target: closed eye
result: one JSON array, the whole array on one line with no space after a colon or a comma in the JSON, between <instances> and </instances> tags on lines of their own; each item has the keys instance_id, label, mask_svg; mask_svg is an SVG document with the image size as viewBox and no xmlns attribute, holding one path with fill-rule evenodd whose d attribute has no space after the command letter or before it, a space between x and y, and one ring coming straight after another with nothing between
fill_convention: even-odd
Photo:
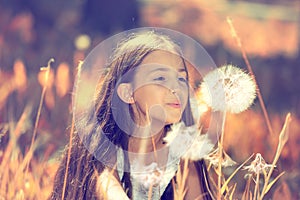
<instances>
[{"instance_id":1,"label":"closed eye","mask_svg":"<svg viewBox=\"0 0 300 200\"><path fill-rule=\"evenodd\" d=\"M182 82L186 82L185 83L187 82L186 78L182 77L178 77L178 80Z\"/></svg>"},{"instance_id":2,"label":"closed eye","mask_svg":"<svg viewBox=\"0 0 300 200\"><path fill-rule=\"evenodd\" d=\"M156 78L152 79L155 81L165 81L167 79L165 77L161 76Z\"/></svg>"}]
</instances>

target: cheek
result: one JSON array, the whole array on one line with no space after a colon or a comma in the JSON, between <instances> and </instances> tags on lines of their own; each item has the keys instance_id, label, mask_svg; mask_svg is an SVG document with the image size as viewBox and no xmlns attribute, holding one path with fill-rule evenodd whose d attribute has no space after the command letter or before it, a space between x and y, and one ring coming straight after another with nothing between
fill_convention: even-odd
<instances>
[{"instance_id":1,"label":"cheek","mask_svg":"<svg viewBox=\"0 0 300 200\"><path fill-rule=\"evenodd\" d=\"M185 106L187 104L188 98L189 97L188 92L185 92L184 94L184 98Z\"/></svg>"},{"instance_id":2,"label":"cheek","mask_svg":"<svg viewBox=\"0 0 300 200\"><path fill-rule=\"evenodd\" d=\"M157 103L161 103L163 100L165 96L165 93L164 88L158 87L160 86L147 86L139 88L138 89L134 91L134 98L137 104L144 105L146 104L150 106L151 105Z\"/></svg>"},{"instance_id":3,"label":"cheek","mask_svg":"<svg viewBox=\"0 0 300 200\"><path fill-rule=\"evenodd\" d=\"M185 86L185 88L181 88L183 89L181 90L179 96L180 100L184 107L186 106L188 99L189 95L188 90Z\"/></svg>"}]
</instances>

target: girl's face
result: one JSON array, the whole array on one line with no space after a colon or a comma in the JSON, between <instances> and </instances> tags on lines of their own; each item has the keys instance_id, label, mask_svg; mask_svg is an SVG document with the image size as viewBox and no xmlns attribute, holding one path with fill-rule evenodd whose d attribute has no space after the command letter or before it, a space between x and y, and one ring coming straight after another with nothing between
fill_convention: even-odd
<instances>
[{"instance_id":1,"label":"girl's face","mask_svg":"<svg viewBox=\"0 0 300 200\"><path fill-rule=\"evenodd\" d=\"M181 57L166 51L159 50L151 53L144 59L140 66L136 69L133 84L133 95L135 111L135 117L139 120L142 114L147 120L147 115L152 121L157 120L166 124L174 123L180 121L183 112L186 106L188 97L188 89L187 74ZM136 116L138 111L138 117Z\"/></svg>"}]
</instances>

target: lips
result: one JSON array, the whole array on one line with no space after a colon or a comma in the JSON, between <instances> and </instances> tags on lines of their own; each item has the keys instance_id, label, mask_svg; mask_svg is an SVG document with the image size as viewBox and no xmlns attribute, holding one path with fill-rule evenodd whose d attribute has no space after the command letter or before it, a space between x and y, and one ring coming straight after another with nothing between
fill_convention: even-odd
<instances>
[{"instance_id":1,"label":"lips","mask_svg":"<svg viewBox=\"0 0 300 200\"><path fill-rule=\"evenodd\" d=\"M180 102L173 102L171 103L167 103L168 106L175 108L181 108L181 106Z\"/></svg>"}]
</instances>

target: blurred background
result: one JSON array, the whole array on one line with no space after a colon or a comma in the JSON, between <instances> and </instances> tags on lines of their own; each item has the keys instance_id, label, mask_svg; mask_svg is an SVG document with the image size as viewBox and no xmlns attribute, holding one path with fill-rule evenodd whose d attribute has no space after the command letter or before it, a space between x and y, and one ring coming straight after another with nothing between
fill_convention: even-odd
<instances>
[{"instance_id":1,"label":"blurred background","mask_svg":"<svg viewBox=\"0 0 300 200\"><path fill-rule=\"evenodd\" d=\"M71 95L78 63L100 42L108 37L125 30L146 26L157 26L177 30L197 40L208 52L218 66L230 63L246 69L246 65L240 50L225 18L230 17L247 54L265 103L274 133L269 133L258 99L251 109L241 114L229 116L225 138L225 146L228 153L236 162L241 163L254 153L260 152L267 162L272 162L278 141L278 136L288 112L292 112L292 121L289 128L289 140L283 151L274 174L287 171L271 190L269 196L271 198L299 199L300 177L300 86L300 0L255 0L251 1L239 0L167 0L163 1L153 0L51 0L0 0L0 160L2 167L8 147L11 148L9 155L17 155L10 157L21 162L29 147L36 119L40 116L37 131L37 143L31 171L42 178L38 184L33 180L24 186L21 182L12 197L22 190L26 199L37 198L32 190L45 191L38 199L46 197L51 189L51 181L57 167L57 161L69 137L71 117ZM51 69L41 113L37 114L44 82L44 72L39 69L46 65L51 57L56 61L51 65ZM243 191L245 184L244 174L240 173L233 181L238 183L237 192ZM19 135L14 136L17 126ZM37 173L33 168L41 168ZM27 117L22 117L25 112ZM0 197L4 195L2 190Z\"/></svg>"}]
</instances>

